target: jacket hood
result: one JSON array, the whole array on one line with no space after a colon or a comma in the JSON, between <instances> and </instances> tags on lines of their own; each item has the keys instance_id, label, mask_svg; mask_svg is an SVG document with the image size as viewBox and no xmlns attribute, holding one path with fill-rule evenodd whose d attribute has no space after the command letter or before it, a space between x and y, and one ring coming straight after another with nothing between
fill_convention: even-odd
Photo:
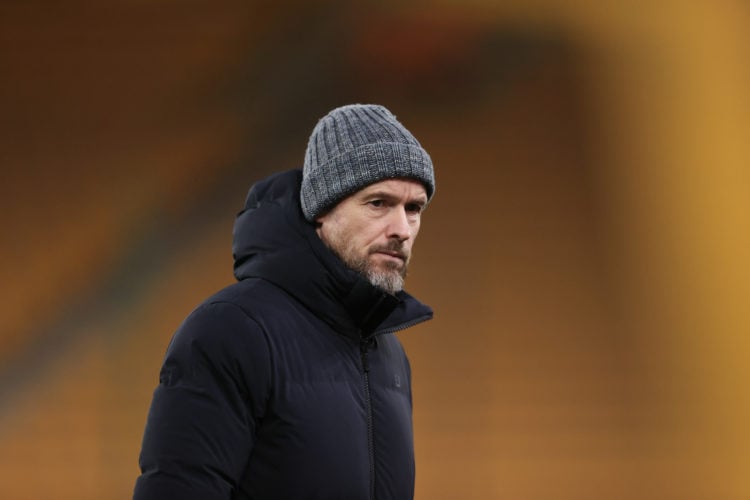
<instances>
[{"instance_id":1,"label":"jacket hood","mask_svg":"<svg viewBox=\"0 0 750 500\"><path fill-rule=\"evenodd\" d=\"M234 225L233 240L234 274L237 279L260 278L274 283L339 332L352 337L396 331L432 318L432 310L405 292L391 295L371 285L368 280L346 266L318 237L314 224L305 220L300 203L301 169L274 174L251 186L244 208L238 215Z\"/></svg>"}]
</instances>

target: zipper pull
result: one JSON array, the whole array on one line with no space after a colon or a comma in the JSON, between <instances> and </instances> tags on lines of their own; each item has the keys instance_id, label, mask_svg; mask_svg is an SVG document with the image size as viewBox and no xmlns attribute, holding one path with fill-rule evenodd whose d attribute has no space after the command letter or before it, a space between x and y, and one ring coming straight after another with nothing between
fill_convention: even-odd
<instances>
[{"instance_id":1,"label":"zipper pull","mask_svg":"<svg viewBox=\"0 0 750 500\"><path fill-rule=\"evenodd\" d=\"M362 361L363 369L365 373L369 373L369 358L368 354L369 348L369 340L362 340L360 344L361 357Z\"/></svg>"}]
</instances>

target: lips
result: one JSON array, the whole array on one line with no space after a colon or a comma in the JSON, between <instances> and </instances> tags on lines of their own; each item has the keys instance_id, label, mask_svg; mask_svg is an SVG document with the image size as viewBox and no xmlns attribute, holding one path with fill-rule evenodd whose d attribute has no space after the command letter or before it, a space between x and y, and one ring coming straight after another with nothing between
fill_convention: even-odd
<instances>
[{"instance_id":1,"label":"lips","mask_svg":"<svg viewBox=\"0 0 750 500\"><path fill-rule=\"evenodd\" d=\"M386 251L381 250L374 252L381 254L400 259L401 260L405 262L406 258L402 253L393 251Z\"/></svg>"},{"instance_id":2,"label":"lips","mask_svg":"<svg viewBox=\"0 0 750 500\"><path fill-rule=\"evenodd\" d=\"M395 249L386 247L376 247L369 252L372 254L379 254L390 258L399 260L402 264L406 264L408 257L406 254L399 249Z\"/></svg>"}]
</instances>

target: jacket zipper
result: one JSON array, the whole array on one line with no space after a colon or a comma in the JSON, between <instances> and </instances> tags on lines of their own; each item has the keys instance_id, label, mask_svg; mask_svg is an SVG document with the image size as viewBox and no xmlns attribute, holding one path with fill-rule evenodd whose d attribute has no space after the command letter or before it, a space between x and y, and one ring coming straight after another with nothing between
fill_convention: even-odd
<instances>
[{"instance_id":1,"label":"jacket zipper","mask_svg":"<svg viewBox=\"0 0 750 500\"><path fill-rule=\"evenodd\" d=\"M372 401L371 397L369 375L369 365L368 352L372 337L366 339L362 339L360 343L360 350L363 369L363 376L367 416L368 449L370 470L370 499L375 499L375 459L374 440L373 417Z\"/></svg>"}]
</instances>

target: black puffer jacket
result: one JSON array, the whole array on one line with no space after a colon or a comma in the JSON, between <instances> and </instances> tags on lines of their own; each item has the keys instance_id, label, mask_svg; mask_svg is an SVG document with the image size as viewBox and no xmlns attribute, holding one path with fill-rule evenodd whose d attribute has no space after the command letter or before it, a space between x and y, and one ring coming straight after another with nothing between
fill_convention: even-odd
<instances>
[{"instance_id":1,"label":"black puffer jacket","mask_svg":"<svg viewBox=\"0 0 750 500\"><path fill-rule=\"evenodd\" d=\"M201 304L181 325L168 349L148 418L140 460L142 474L135 483L135 500L194 499L408 499L413 497L414 467L410 368L405 354L394 332L431 318L433 311L402 291L395 297L379 291L348 268L322 244L312 225L303 218L299 204L300 170L274 175L253 187L235 225L234 253L236 282Z\"/></svg>"}]
</instances>

